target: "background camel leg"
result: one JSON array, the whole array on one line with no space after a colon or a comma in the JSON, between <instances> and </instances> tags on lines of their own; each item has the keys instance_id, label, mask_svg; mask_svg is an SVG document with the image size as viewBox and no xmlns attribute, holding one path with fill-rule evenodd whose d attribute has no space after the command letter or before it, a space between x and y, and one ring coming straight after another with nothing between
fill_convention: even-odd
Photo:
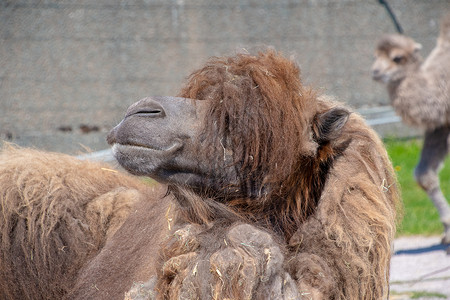
<instances>
[{"instance_id":1,"label":"background camel leg","mask_svg":"<svg viewBox=\"0 0 450 300\"><path fill-rule=\"evenodd\" d=\"M441 127L434 130L426 131L425 136L424 143L419 164L416 166L415 173L416 182L426 191L439 213L440 219L444 226L444 236L442 242L445 244L450 244L450 206L440 188L438 173L448 152L448 139L450 132L450 127Z\"/></svg>"}]
</instances>

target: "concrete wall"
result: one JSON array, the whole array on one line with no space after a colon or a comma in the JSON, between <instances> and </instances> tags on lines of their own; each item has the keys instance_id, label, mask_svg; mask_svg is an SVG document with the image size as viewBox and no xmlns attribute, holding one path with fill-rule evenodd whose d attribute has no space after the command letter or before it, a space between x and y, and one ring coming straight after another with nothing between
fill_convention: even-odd
<instances>
[{"instance_id":1,"label":"concrete wall","mask_svg":"<svg viewBox=\"0 0 450 300\"><path fill-rule=\"evenodd\" d=\"M394 25L383 7L375 0L241 0L219 1L193 0L59 0L0 0L0 139L23 145L76 154L86 149L97 150L106 148L105 135L122 117L128 105L147 95L174 95L185 77L209 57L229 54L238 49L249 49L261 45L271 45L289 55L294 54L301 67L304 80L325 92L336 96L357 109L389 104L384 87L372 81L369 74L375 42L381 34L395 31ZM406 33L422 43L424 56L435 46L440 17L450 9L450 0L388 0Z\"/></svg>"}]
</instances>

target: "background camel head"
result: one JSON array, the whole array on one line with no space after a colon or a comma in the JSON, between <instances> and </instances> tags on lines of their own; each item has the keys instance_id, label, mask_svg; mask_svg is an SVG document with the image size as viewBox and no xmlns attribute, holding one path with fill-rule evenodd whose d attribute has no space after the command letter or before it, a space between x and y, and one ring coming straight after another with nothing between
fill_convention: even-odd
<instances>
[{"instance_id":1,"label":"background camel head","mask_svg":"<svg viewBox=\"0 0 450 300\"><path fill-rule=\"evenodd\" d=\"M422 46L410 38L402 35L391 34L383 36L378 43L375 54L375 61L372 67L372 76L374 80L383 82L384 83L388 83L397 82L405 78L409 71L417 69L422 61L422 57L418 53Z\"/></svg>"}]
</instances>

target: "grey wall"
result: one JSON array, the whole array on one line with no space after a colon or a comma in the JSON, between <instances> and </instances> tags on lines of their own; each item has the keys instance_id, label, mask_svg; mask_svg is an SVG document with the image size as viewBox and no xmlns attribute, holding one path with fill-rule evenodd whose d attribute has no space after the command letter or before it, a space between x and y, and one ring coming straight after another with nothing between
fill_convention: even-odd
<instances>
[{"instance_id":1,"label":"grey wall","mask_svg":"<svg viewBox=\"0 0 450 300\"><path fill-rule=\"evenodd\" d=\"M107 131L121 119L128 105L147 95L175 95L185 77L209 57L233 53L237 49L250 49L259 45L272 45L286 54L295 56L301 67L304 81L358 108L387 105L388 101L384 87L371 81L369 72L376 40L383 33L396 31L383 6L376 0L273 0L243 0L217 1L195 0L59 0L0 0L0 139L23 145L76 154L85 149L99 150L107 147L104 139ZM450 10L450 0L388 0L408 35L424 45L423 54L427 55L435 44L441 16ZM84 124L88 130L80 129Z\"/></svg>"}]
</instances>

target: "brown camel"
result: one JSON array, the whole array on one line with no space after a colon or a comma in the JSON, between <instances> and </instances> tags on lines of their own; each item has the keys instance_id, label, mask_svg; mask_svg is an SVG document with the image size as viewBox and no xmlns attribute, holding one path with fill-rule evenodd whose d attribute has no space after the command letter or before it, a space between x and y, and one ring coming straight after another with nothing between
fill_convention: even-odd
<instances>
[{"instance_id":1,"label":"brown camel","mask_svg":"<svg viewBox=\"0 0 450 300\"><path fill-rule=\"evenodd\" d=\"M244 54L212 59L189 77L178 97L146 97L130 107L123 121L110 132L108 140L119 163L133 174L151 176L168 188L165 196L145 189L133 179L106 170L108 176L125 177L122 186L137 197L124 212L129 216L118 220L110 233L107 228L101 244L84 256L65 262L75 272L60 275L65 290L58 291L68 299L154 299L304 299L379 299L388 297L389 266L399 203L395 176L383 145L374 131L367 126L361 117L339 104L317 95L313 90L302 85L297 65L271 49L254 55ZM74 238L91 237L100 219L86 218L86 208L94 200L87 200L79 208L53 211L53 206L43 202L42 209L31 220L45 218L49 214L71 216L73 211L81 211L75 219L88 226L74 233ZM22 272L14 272L9 276L0 276L2 286L11 286L17 278L33 287L29 292L24 286L11 291L10 295L23 295L27 298L44 298L44 292L54 296L42 286L34 286L39 279ZM58 226L37 228L35 232L21 231L32 236L43 235L43 240L55 254L66 241L54 243L62 231L71 231L70 222L59 221ZM0 163L0 175L10 171L9 179L1 179L1 191L17 185L13 176L29 177L32 182L41 180L38 174L28 175L14 166L27 164L16 162L6 167ZM83 195L89 190L102 194L91 175L84 185L70 186L70 180L62 180L61 191ZM17 221L27 219L9 209L2 213L11 226L1 228L1 233L15 238ZM69 172L72 179L86 176L81 170L90 166L72 159ZM15 194L1 199L3 203L17 203L27 184L20 184ZM39 204L43 195L53 195L44 180L33 200ZM47 265L38 261L25 267L53 272ZM2 265L11 265L11 248L1 247L2 257L9 258ZM29 257L34 245L22 243L20 255ZM4 151L1 162L16 154L26 150ZM46 163L57 178L60 163ZM34 153L36 157L46 158L47 153ZM49 196L60 204L68 201ZM105 218L114 220L114 211ZM84 197L93 199L96 193ZM115 188L107 185L106 192Z\"/></svg>"}]
</instances>

